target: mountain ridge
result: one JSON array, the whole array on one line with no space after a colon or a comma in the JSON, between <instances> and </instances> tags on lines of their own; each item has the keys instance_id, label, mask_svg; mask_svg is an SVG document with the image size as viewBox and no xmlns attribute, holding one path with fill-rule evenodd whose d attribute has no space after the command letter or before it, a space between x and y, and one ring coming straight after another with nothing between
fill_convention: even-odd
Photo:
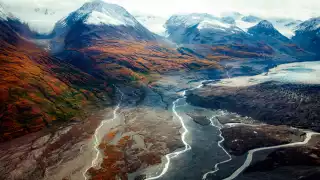
<instances>
[{"instance_id":1,"label":"mountain ridge","mask_svg":"<svg viewBox=\"0 0 320 180\"><path fill-rule=\"evenodd\" d=\"M320 56L320 17L316 17L318 18L312 18L306 21L305 21L299 25L298 26L295 32L296 33L294 37L292 38L294 42L298 44L303 48L311 52L316 54L319 58Z\"/></svg>"}]
</instances>

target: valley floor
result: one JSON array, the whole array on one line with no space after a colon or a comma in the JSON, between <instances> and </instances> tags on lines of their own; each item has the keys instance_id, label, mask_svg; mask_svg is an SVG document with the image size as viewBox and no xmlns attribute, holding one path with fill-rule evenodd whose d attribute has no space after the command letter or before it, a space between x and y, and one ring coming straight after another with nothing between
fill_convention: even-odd
<instances>
[{"instance_id":1,"label":"valley floor","mask_svg":"<svg viewBox=\"0 0 320 180\"><path fill-rule=\"evenodd\" d=\"M83 123L75 122L63 127L59 127L55 130L45 130L16 139L0 145L0 169L1 179L45 179L49 180L62 179L78 180L83 179L205 179L223 179L228 177L241 167L247 158L247 151L258 148L275 146L294 143L301 145L295 146L270 149L255 152L250 166L243 171L236 179L254 179L263 175L272 178L283 179L300 177L307 179L314 177L319 171L319 135L313 135L307 143L302 144L307 138L306 130L294 129L288 126L266 124L258 119L243 116L225 111L206 109L189 104L183 96L185 90L192 89L202 84L205 88L215 81L202 82L208 79L215 80L227 75L217 71L200 71L196 73L179 72L163 75L154 82L138 88L130 86L119 85L116 97L118 105L92 114L91 118ZM290 175L294 167L300 167L299 171L295 170L295 177ZM228 75L233 76L232 71Z\"/></svg>"}]
</instances>

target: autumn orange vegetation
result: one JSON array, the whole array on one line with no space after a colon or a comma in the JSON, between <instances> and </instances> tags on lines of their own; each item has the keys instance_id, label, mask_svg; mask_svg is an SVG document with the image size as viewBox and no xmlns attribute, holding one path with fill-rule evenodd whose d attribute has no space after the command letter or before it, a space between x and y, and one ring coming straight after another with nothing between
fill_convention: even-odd
<instances>
[{"instance_id":1,"label":"autumn orange vegetation","mask_svg":"<svg viewBox=\"0 0 320 180\"><path fill-rule=\"evenodd\" d=\"M153 165L161 163L161 158L162 154L150 151L151 152L145 152L141 149L131 148L134 143L131 136L123 136L119 141L114 144L113 139L110 139L111 136L115 137L114 136L117 131L114 131L110 134L106 135L106 137L99 147L104 153L104 158L102 163L100 167L94 168L89 169L88 174L90 175L90 179L95 180L100 180L104 179L113 180L121 179L124 180L128 179L128 174L136 171L143 165ZM127 154L133 152L138 156L134 157ZM150 140L154 143L154 141Z\"/></svg>"},{"instance_id":2,"label":"autumn orange vegetation","mask_svg":"<svg viewBox=\"0 0 320 180\"><path fill-rule=\"evenodd\" d=\"M89 173L91 177L92 180L102 180L100 179L116 180L118 176L121 179L128 179L127 174L128 170L125 161L125 151L124 149L131 144L132 144L132 140L130 140L128 136L124 136L120 141L118 145L109 144L108 142L100 144L99 148L104 151L105 156L100 168L98 169L93 168L89 169Z\"/></svg>"},{"instance_id":3,"label":"autumn orange vegetation","mask_svg":"<svg viewBox=\"0 0 320 180\"><path fill-rule=\"evenodd\" d=\"M303 49L295 44L283 44L286 46L292 48L297 51L301 52L305 51Z\"/></svg>"},{"instance_id":4,"label":"autumn orange vegetation","mask_svg":"<svg viewBox=\"0 0 320 180\"><path fill-rule=\"evenodd\" d=\"M37 131L56 122L65 122L71 119L83 117L82 108L94 104L100 104L96 102L105 102L110 103L109 95L113 90L110 85L114 81L119 81L122 83L135 81L144 82L148 82L150 73L160 73L175 70L186 70L215 67L219 67L217 62L204 59L200 59L187 55L182 55L173 48L153 42L119 41L104 40L98 41L92 46L81 49L72 50L89 55L90 64L93 64L93 74L79 69L76 65L69 64L67 60L62 61L50 56L48 53L37 47L33 44L17 37L13 43L9 43L11 31L3 36L5 36L0 48L0 74L2 78L0 86L0 126L1 130L0 135L0 141L8 140L28 133ZM78 62L82 59L76 59Z\"/></svg>"},{"instance_id":5,"label":"autumn orange vegetation","mask_svg":"<svg viewBox=\"0 0 320 180\"><path fill-rule=\"evenodd\" d=\"M0 56L0 142L24 135L28 133L37 131L45 127L50 125L53 121L64 122L76 117L81 119L84 115L81 109L102 99L109 100L108 96L106 96L107 92L113 91L108 86L103 84L103 82L99 82L89 75L82 72L49 56L47 53L26 41L21 39L14 44L1 40Z\"/></svg>"},{"instance_id":6,"label":"autumn orange vegetation","mask_svg":"<svg viewBox=\"0 0 320 180\"><path fill-rule=\"evenodd\" d=\"M271 47L261 44L259 44L261 45L256 47L252 46L248 46L241 44L236 44L232 45L226 45L212 46L211 48L213 52L213 53L222 55L229 57L248 58L256 58L264 56L272 55L273 53L273 51Z\"/></svg>"},{"instance_id":7,"label":"autumn orange vegetation","mask_svg":"<svg viewBox=\"0 0 320 180\"><path fill-rule=\"evenodd\" d=\"M92 46L77 50L90 56L91 60L96 64L95 68L103 71L106 76L123 81L130 81L135 80L144 81L146 78L146 74L151 73L161 73L170 71L198 69L205 68L218 68L219 66L217 62L204 59L199 59L194 56L182 55L174 48L154 42L141 42L135 41L113 40L104 40L102 41L98 41Z\"/></svg>"}]
</instances>

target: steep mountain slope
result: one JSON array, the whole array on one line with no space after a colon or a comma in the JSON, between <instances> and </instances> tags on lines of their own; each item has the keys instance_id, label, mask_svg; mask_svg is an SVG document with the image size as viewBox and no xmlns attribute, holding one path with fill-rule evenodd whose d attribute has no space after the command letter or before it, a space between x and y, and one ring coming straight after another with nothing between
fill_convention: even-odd
<instances>
[{"instance_id":1,"label":"steep mountain slope","mask_svg":"<svg viewBox=\"0 0 320 180\"><path fill-rule=\"evenodd\" d=\"M292 38L294 42L298 44L303 48L318 55L319 57L320 53L320 17L316 17L318 18L312 18L304 22L299 25L298 26L295 32L295 36Z\"/></svg>"},{"instance_id":2,"label":"steep mountain slope","mask_svg":"<svg viewBox=\"0 0 320 180\"><path fill-rule=\"evenodd\" d=\"M283 35L277 30L275 28L269 21L263 20L256 25L248 29L248 33L252 34L254 38L267 44L275 49L275 51L293 56L306 56L309 54L295 44L289 39Z\"/></svg>"},{"instance_id":3,"label":"steep mountain slope","mask_svg":"<svg viewBox=\"0 0 320 180\"><path fill-rule=\"evenodd\" d=\"M2 19L0 21L1 30L0 35L0 74L1 78L0 83L0 141L4 141L27 134L28 133L37 131L49 126L55 122L63 123L75 119L84 119L86 115L86 107L93 106L97 107L103 102L109 104L111 102L107 94L113 92L109 85L77 69L70 65L60 61L58 59L51 57L45 52L23 38L14 30L6 20Z\"/></svg>"},{"instance_id":4,"label":"steep mountain slope","mask_svg":"<svg viewBox=\"0 0 320 180\"><path fill-rule=\"evenodd\" d=\"M63 48L76 48L88 46L94 41L107 38L110 39L135 40L139 41L150 40L156 40L156 36L139 23L136 19L123 8L115 4L110 4L105 2L101 0L97 0L85 3L84 5L77 10L71 13L65 18L56 23L55 27L53 32L56 37L55 38L52 45L52 49L55 53ZM65 44L63 42L64 40Z\"/></svg>"},{"instance_id":5,"label":"steep mountain slope","mask_svg":"<svg viewBox=\"0 0 320 180\"><path fill-rule=\"evenodd\" d=\"M275 28L269 21L265 20L261 21L257 24L258 25L252 27L248 29L248 33L255 35L261 35L268 36L268 37L277 39L281 41L288 42L289 42L289 39L284 36L277 30Z\"/></svg>"}]
</instances>

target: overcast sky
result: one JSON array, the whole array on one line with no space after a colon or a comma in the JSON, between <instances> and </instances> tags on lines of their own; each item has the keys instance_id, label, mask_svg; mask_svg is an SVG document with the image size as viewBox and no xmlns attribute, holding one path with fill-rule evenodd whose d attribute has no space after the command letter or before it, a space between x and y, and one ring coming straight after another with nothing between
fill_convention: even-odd
<instances>
[{"instance_id":1,"label":"overcast sky","mask_svg":"<svg viewBox=\"0 0 320 180\"><path fill-rule=\"evenodd\" d=\"M259 15L265 17L289 17L299 19L305 19L316 16L320 16L320 0L105 0L105 1L118 4L124 7L130 12L137 12L150 14L167 17L173 14L180 13L203 12L217 15L226 11L235 11L247 14ZM14 6L18 6L22 8L27 8L37 6L42 7L46 7L66 12L74 10L82 5L84 2L90 0L0 0L0 2Z\"/></svg>"}]
</instances>

